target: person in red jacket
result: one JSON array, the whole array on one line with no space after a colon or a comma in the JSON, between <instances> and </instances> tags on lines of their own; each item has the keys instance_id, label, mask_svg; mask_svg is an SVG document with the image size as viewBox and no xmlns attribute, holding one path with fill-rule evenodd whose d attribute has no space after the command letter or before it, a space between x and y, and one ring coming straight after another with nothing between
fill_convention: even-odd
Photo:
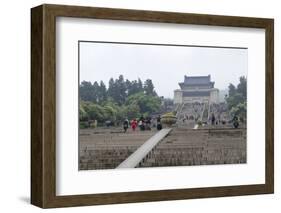
<instances>
[{"instance_id":1,"label":"person in red jacket","mask_svg":"<svg viewBox=\"0 0 281 213\"><path fill-rule=\"evenodd\" d=\"M137 123L136 119L133 119L131 123L132 130L135 131L136 127L137 127Z\"/></svg>"}]
</instances>

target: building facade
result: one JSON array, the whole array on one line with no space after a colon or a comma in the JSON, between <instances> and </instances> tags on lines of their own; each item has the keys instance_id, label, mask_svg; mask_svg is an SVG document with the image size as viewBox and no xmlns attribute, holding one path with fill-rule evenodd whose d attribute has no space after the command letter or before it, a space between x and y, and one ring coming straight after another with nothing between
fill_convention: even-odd
<instances>
[{"instance_id":1,"label":"building facade","mask_svg":"<svg viewBox=\"0 0 281 213\"><path fill-rule=\"evenodd\" d=\"M213 103L218 103L219 101L219 90L215 88L214 87L215 82L211 82L211 76L209 75L207 76L184 76L184 82L179 83L180 89L175 90L174 93L174 104L189 103L199 102L202 103L206 102Z\"/></svg>"}]
</instances>

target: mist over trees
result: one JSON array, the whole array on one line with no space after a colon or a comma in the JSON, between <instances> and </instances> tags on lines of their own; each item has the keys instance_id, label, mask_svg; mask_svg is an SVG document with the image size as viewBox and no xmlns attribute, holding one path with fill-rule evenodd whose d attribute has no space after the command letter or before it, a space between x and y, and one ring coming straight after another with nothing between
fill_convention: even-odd
<instances>
[{"instance_id":1,"label":"mist over trees","mask_svg":"<svg viewBox=\"0 0 281 213\"><path fill-rule=\"evenodd\" d=\"M156 92L152 80L148 79L143 82L139 79L131 81L127 79L125 80L123 75L121 75L116 79L110 78L108 84L108 89L103 81L93 83L86 81L81 82L79 87L80 103L80 107L79 111L80 121L96 120L100 123L103 123L108 120L115 122L121 121L126 118L131 119L137 118L141 116L147 116L160 110L161 103L161 99Z\"/></svg>"}]
</instances>

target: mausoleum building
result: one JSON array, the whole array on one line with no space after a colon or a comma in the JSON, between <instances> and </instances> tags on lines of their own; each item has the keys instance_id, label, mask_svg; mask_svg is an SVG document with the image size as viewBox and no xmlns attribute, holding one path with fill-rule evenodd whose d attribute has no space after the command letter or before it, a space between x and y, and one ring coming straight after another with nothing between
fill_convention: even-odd
<instances>
[{"instance_id":1,"label":"mausoleum building","mask_svg":"<svg viewBox=\"0 0 281 213\"><path fill-rule=\"evenodd\" d=\"M192 103L197 102L204 103L208 102L211 103L218 103L219 101L219 90L215 88L214 87L215 82L211 81L211 76L209 75L207 76L184 76L184 82L179 83L180 89L175 90L174 93L174 104L188 103Z\"/></svg>"}]
</instances>

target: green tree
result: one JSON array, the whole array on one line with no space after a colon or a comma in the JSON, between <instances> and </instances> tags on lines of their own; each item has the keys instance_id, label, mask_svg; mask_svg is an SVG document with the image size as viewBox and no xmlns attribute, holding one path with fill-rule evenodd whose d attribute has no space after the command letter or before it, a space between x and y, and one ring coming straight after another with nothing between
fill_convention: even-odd
<instances>
[{"instance_id":1,"label":"green tree","mask_svg":"<svg viewBox=\"0 0 281 213\"><path fill-rule=\"evenodd\" d=\"M145 94L155 96L157 95L154 89L154 86L151 79L147 79L144 84L144 87L143 87Z\"/></svg>"},{"instance_id":2,"label":"green tree","mask_svg":"<svg viewBox=\"0 0 281 213\"><path fill-rule=\"evenodd\" d=\"M108 97L113 98L111 99L116 100L114 98L116 93L115 82L113 78L110 78L108 88L108 92L107 93Z\"/></svg>"},{"instance_id":3,"label":"green tree","mask_svg":"<svg viewBox=\"0 0 281 213\"><path fill-rule=\"evenodd\" d=\"M127 106L126 107L126 112L127 118L131 120L134 119L139 118L141 115L140 111L140 107L135 103L133 103Z\"/></svg>"},{"instance_id":4,"label":"green tree","mask_svg":"<svg viewBox=\"0 0 281 213\"><path fill-rule=\"evenodd\" d=\"M98 93L99 103L104 103L107 99L107 90L105 85L103 81L100 81L100 84Z\"/></svg>"},{"instance_id":5,"label":"green tree","mask_svg":"<svg viewBox=\"0 0 281 213\"><path fill-rule=\"evenodd\" d=\"M131 105L132 104L138 105L140 109L140 113L151 113L156 112L160 109L161 103L161 102L160 98L155 96L147 95L141 92L128 97L127 104Z\"/></svg>"},{"instance_id":6,"label":"green tree","mask_svg":"<svg viewBox=\"0 0 281 213\"><path fill-rule=\"evenodd\" d=\"M239 103L238 105L231 108L231 112L229 112L233 115L239 115L239 117L243 119L246 118L246 113L247 109L246 102L242 103Z\"/></svg>"},{"instance_id":7,"label":"green tree","mask_svg":"<svg viewBox=\"0 0 281 213\"><path fill-rule=\"evenodd\" d=\"M237 92L241 94L242 94L243 97L246 101L247 93L247 80L245 76L241 76L240 78L240 82L237 86Z\"/></svg>"},{"instance_id":8,"label":"green tree","mask_svg":"<svg viewBox=\"0 0 281 213\"><path fill-rule=\"evenodd\" d=\"M99 86L98 82L95 81L92 86L92 91L93 95L92 93L94 99L93 102L95 103L99 103L100 99L99 101Z\"/></svg>"},{"instance_id":9,"label":"green tree","mask_svg":"<svg viewBox=\"0 0 281 213\"><path fill-rule=\"evenodd\" d=\"M127 97L127 93L126 92L127 90L126 83L125 83L123 75L120 75L118 79L116 81L116 90L115 101L120 105L124 103Z\"/></svg>"},{"instance_id":10,"label":"green tree","mask_svg":"<svg viewBox=\"0 0 281 213\"><path fill-rule=\"evenodd\" d=\"M88 105L87 109L87 113L90 120L97 120L99 122L103 122L105 119L105 112L102 106L99 106L101 105L91 103L91 104Z\"/></svg>"},{"instance_id":11,"label":"green tree","mask_svg":"<svg viewBox=\"0 0 281 213\"><path fill-rule=\"evenodd\" d=\"M148 115L160 110L161 102L161 98L157 96L152 80L148 79L143 83L141 79L133 80L134 81L124 80L124 75L120 75L117 79L110 78L107 90L103 81L93 83L84 81L80 85L80 97L79 118L81 122L81 125L89 120L97 120L99 124L107 120L109 120L120 124L125 118L131 119L136 118L142 115Z\"/></svg>"},{"instance_id":12,"label":"green tree","mask_svg":"<svg viewBox=\"0 0 281 213\"><path fill-rule=\"evenodd\" d=\"M128 97L129 96L129 92L130 92L132 86L132 82L127 79L126 79L125 83L126 89L126 96Z\"/></svg>"},{"instance_id":13,"label":"green tree","mask_svg":"<svg viewBox=\"0 0 281 213\"><path fill-rule=\"evenodd\" d=\"M227 97L226 96L226 101L231 114L234 116L234 115L239 116L242 120L246 120L247 112L247 79L243 76L241 76L239 80L240 80L236 88L233 84L230 84L229 87L229 93Z\"/></svg>"},{"instance_id":14,"label":"green tree","mask_svg":"<svg viewBox=\"0 0 281 213\"><path fill-rule=\"evenodd\" d=\"M143 84L140 78L138 78L137 86L137 90L139 90L136 92L142 92L143 90Z\"/></svg>"},{"instance_id":15,"label":"green tree","mask_svg":"<svg viewBox=\"0 0 281 213\"><path fill-rule=\"evenodd\" d=\"M236 87L234 85L230 83L228 88L228 92L229 96L233 96L236 92Z\"/></svg>"},{"instance_id":16,"label":"green tree","mask_svg":"<svg viewBox=\"0 0 281 213\"><path fill-rule=\"evenodd\" d=\"M82 82L81 83L79 89L79 94L81 99L85 101L94 101L95 98L94 97L93 88L91 82L84 81Z\"/></svg>"},{"instance_id":17,"label":"green tree","mask_svg":"<svg viewBox=\"0 0 281 213\"><path fill-rule=\"evenodd\" d=\"M85 104L84 101L80 101L79 110L79 120L82 121L87 121L88 119L88 115L84 107Z\"/></svg>"},{"instance_id":18,"label":"green tree","mask_svg":"<svg viewBox=\"0 0 281 213\"><path fill-rule=\"evenodd\" d=\"M113 106L115 105L110 105L108 104L103 107L104 109L104 116L103 120L105 120L116 121L117 111L115 107Z\"/></svg>"},{"instance_id":19,"label":"green tree","mask_svg":"<svg viewBox=\"0 0 281 213\"><path fill-rule=\"evenodd\" d=\"M242 94L237 92L236 93L230 96L228 96L227 101L228 107L231 111L231 108L236 106L240 103L244 103L245 101L245 99L244 99Z\"/></svg>"},{"instance_id":20,"label":"green tree","mask_svg":"<svg viewBox=\"0 0 281 213\"><path fill-rule=\"evenodd\" d=\"M128 81L131 83L127 83L127 95L130 96L134 94L138 93L142 91L142 88L140 88L140 82L139 82L135 80L131 81L132 82Z\"/></svg>"},{"instance_id":21,"label":"green tree","mask_svg":"<svg viewBox=\"0 0 281 213\"><path fill-rule=\"evenodd\" d=\"M109 96L117 103L120 105L121 105L125 102L127 95L126 91L127 93L126 83L125 83L123 75L120 75L118 79L115 80L114 81L112 77L109 82L108 95Z\"/></svg>"}]
</instances>

